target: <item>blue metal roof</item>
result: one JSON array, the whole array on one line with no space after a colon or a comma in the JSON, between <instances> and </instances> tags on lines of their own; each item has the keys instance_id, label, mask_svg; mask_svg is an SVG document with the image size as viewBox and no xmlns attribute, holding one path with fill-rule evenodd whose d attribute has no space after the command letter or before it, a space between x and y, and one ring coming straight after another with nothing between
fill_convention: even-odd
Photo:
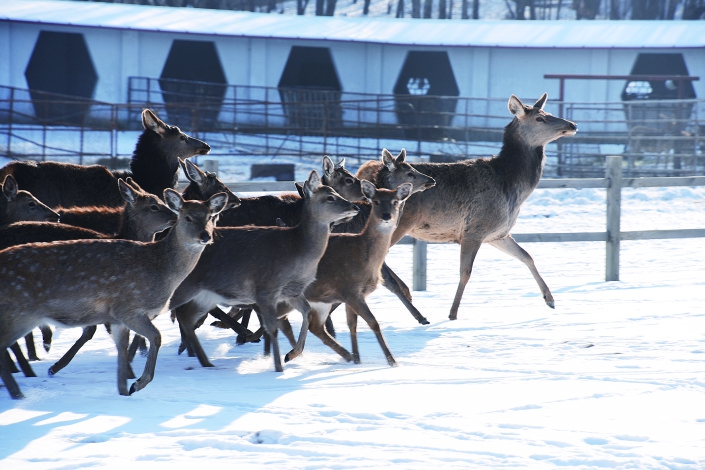
<instances>
[{"instance_id":1,"label":"blue metal roof","mask_svg":"<svg viewBox=\"0 0 705 470\"><path fill-rule=\"evenodd\" d=\"M705 48L705 26L699 21L509 21L407 19L298 16L187 8L177 8L91 2L71 2L55 0L0 0L0 22L27 22L51 25L73 25L87 27L238 37L319 40L421 46L537 48Z\"/></svg>"}]
</instances>

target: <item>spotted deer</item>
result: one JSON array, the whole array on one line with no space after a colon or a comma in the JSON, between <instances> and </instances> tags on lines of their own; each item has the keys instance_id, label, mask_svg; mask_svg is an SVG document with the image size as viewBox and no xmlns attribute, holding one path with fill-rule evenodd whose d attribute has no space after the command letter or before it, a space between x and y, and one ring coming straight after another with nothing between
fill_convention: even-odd
<instances>
[{"instance_id":1,"label":"spotted deer","mask_svg":"<svg viewBox=\"0 0 705 470\"><path fill-rule=\"evenodd\" d=\"M264 327L271 340L275 370L281 372L282 368L277 337L278 328L276 307L281 302L289 302L298 310L307 313L310 308L303 294L304 290L315 278L317 265L327 246L331 223L354 216L359 210L357 206L343 198L328 186L321 185L318 173L312 170L303 186L303 203L300 222L292 227L220 227L214 242L205 249L196 267L176 290L170 304L179 322L183 338L196 355L203 366L212 366L194 332L194 325L204 314L218 305L243 306L253 306L260 316Z\"/></svg>"},{"instance_id":2,"label":"spotted deer","mask_svg":"<svg viewBox=\"0 0 705 470\"><path fill-rule=\"evenodd\" d=\"M577 131L576 123L551 115L543 110L547 100L545 92L532 106L525 105L513 94L508 101L508 109L515 118L505 127L502 148L497 156L451 163L413 163L413 167L420 172L433 178L438 183L434 189L415 194L406 201L403 214L391 241L393 245L406 235L428 242L453 242L461 245L460 278L449 316L452 321L456 319L464 290L469 280L475 257L482 243L487 243L519 260L528 267L537 283L546 304L553 309L554 299L548 287L538 272L531 256L515 242L509 233L516 222L522 204L538 185L545 161L545 146L561 137L574 135ZM373 162L360 168L356 176L375 182L384 180L390 169L382 162Z\"/></svg>"},{"instance_id":3,"label":"spotted deer","mask_svg":"<svg viewBox=\"0 0 705 470\"><path fill-rule=\"evenodd\" d=\"M205 202L183 200L179 193L167 188L162 195L170 209L177 214L176 222L164 239L153 242L122 240L76 240L48 243L32 243L9 248L0 252L0 275L6 281L0 284L0 352L4 350L33 328L48 320L64 326L87 326L110 322L118 353L117 385L120 395L127 395L142 389L153 379L157 356L161 343L161 335L151 320L166 309L173 293L194 267L206 246L212 242L213 219L227 204L227 194L217 194ZM128 337L130 329L149 340L149 349L143 373L128 389L127 382L130 369L127 355ZM9 371L6 355L0 355L0 374L12 398L22 398L22 392Z\"/></svg>"}]
</instances>

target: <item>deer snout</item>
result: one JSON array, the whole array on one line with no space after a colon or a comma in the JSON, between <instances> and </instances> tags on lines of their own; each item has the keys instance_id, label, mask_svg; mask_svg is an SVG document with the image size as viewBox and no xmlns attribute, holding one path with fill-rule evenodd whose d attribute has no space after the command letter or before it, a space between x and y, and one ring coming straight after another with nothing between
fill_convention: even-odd
<instances>
[{"instance_id":1,"label":"deer snout","mask_svg":"<svg viewBox=\"0 0 705 470\"><path fill-rule=\"evenodd\" d=\"M392 217L391 213L386 212L381 215L382 220L387 221L391 220L392 218Z\"/></svg>"},{"instance_id":2,"label":"deer snout","mask_svg":"<svg viewBox=\"0 0 705 470\"><path fill-rule=\"evenodd\" d=\"M201 244L205 245L210 243L212 238L210 233L209 232L204 230L199 236Z\"/></svg>"},{"instance_id":3,"label":"deer snout","mask_svg":"<svg viewBox=\"0 0 705 470\"><path fill-rule=\"evenodd\" d=\"M210 152L211 148L208 144L204 142L202 146L199 150L199 154L204 155L208 154Z\"/></svg>"}]
</instances>

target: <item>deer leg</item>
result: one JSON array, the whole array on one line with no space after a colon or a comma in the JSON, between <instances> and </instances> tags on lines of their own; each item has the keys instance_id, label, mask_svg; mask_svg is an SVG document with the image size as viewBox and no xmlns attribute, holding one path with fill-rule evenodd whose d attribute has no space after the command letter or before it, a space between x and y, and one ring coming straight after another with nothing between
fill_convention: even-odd
<instances>
[{"instance_id":1,"label":"deer leg","mask_svg":"<svg viewBox=\"0 0 705 470\"><path fill-rule=\"evenodd\" d=\"M309 315L311 312L311 307L307 300L301 295L300 295L290 300L290 303L293 308L301 312L303 318L298 340L291 351L285 355L285 362L292 360L300 355L303 351L305 344L306 337L308 332L310 320Z\"/></svg>"},{"instance_id":2,"label":"deer leg","mask_svg":"<svg viewBox=\"0 0 705 470\"><path fill-rule=\"evenodd\" d=\"M176 317L179 323L183 340L188 348L192 349L198 358L200 364L204 367L214 367L214 365L210 362L197 337L194 327L198 322L202 315L202 311L196 303L191 301L175 309ZM150 341L150 352L152 350Z\"/></svg>"},{"instance_id":3,"label":"deer leg","mask_svg":"<svg viewBox=\"0 0 705 470\"><path fill-rule=\"evenodd\" d=\"M93 325L84 328L80 337L60 359L48 369L48 373L51 377L68 365L68 364L75 356L85 343L87 343L95 334L97 326Z\"/></svg>"},{"instance_id":4,"label":"deer leg","mask_svg":"<svg viewBox=\"0 0 705 470\"><path fill-rule=\"evenodd\" d=\"M129 393L131 395L135 392L142 389L153 380L158 352L161 345L161 334L151 321L147 315L142 314L126 319L126 326L145 338L149 343L149 348L145 365L142 375L131 385Z\"/></svg>"},{"instance_id":5,"label":"deer leg","mask_svg":"<svg viewBox=\"0 0 705 470\"><path fill-rule=\"evenodd\" d=\"M275 371L279 372L283 372L277 336L278 330L278 324L275 305L270 306L264 303L259 303L260 309L259 314L265 331L270 341L272 350L275 368Z\"/></svg>"},{"instance_id":6,"label":"deer leg","mask_svg":"<svg viewBox=\"0 0 705 470\"><path fill-rule=\"evenodd\" d=\"M287 317L278 319L278 323L279 329L285 336L289 342L292 348L296 346L297 340L293 333L292 327Z\"/></svg>"},{"instance_id":7,"label":"deer leg","mask_svg":"<svg viewBox=\"0 0 705 470\"><path fill-rule=\"evenodd\" d=\"M125 396L129 395L127 386L129 362L127 356L127 351L129 344L129 329L119 323L113 323L111 326L111 331L117 350L118 356L117 385L119 394Z\"/></svg>"},{"instance_id":8,"label":"deer leg","mask_svg":"<svg viewBox=\"0 0 705 470\"><path fill-rule=\"evenodd\" d=\"M416 320L421 324L428 324L430 323L415 307L411 302L411 294L408 287L391 269L385 262L382 266L381 272L383 284L388 290L396 295Z\"/></svg>"},{"instance_id":9,"label":"deer leg","mask_svg":"<svg viewBox=\"0 0 705 470\"><path fill-rule=\"evenodd\" d=\"M449 318L451 320L456 320L459 307L465 288L470 278L473 264L477 253L482 243L476 239L464 238L461 242L460 276L459 282L450 313Z\"/></svg>"},{"instance_id":10,"label":"deer leg","mask_svg":"<svg viewBox=\"0 0 705 470\"><path fill-rule=\"evenodd\" d=\"M391 352L381 331L379 324L366 303L363 299L349 299L349 302L345 304L350 306L354 313L362 317L366 322L375 335L389 365L393 367L398 365L397 364Z\"/></svg>"},{"instance_id":11,"label":"deer leg","mask_svg":"<svg viewBox=\"0 0 705 470\"><path fill-rule=\"evenodd\" d=\"M40 325L39 328L42 334L43 342L43 346L46 352L50 351L51 344L53 336L53 332L51 328L47 325Z\"/></svg>"},{"instance_id":12,"label":"deer leg","mask_svg":"<svg viewBox=\"0 0 705 470\"><path fill-rule=\"evenodd\" d=\"M39 358L37 354L33 334L34 333L30 332L24 337L27 350L27 359L31 361L39 361Z\"/></svg>"},{"instance_id":13,"label":"deer leg","mask_svg":"<svg viewBox=\"0 0 705 470\"><path fill-rule=\"evenodd\" d=\"M139 349L143 355L147 353L147 346L145 340L145 338L139 335L135 335L128 349L128 361L132 362L137 351Z\"/></svg>"},{"instance_id":14,"label":"deer leg","mask_svg":"<svg viewBox=\"0 0 705 470\"><path fill-rule=\"evenodd\" d=\"M237 333L239 339L241 335L245 337L252 334L250 330L245 327L234 318L224 312L219 308L216 307L208 312L216 318L221 322L227 327L231 329Z\"/></svg>"},{"instance_id":15,"label":"deer leg","mask_svg":"<svg viewBox=\"0 0 705 470\"><path fill-rule=\"evenodd\" d=\"M10 355L8 350L6 349L3 354L7 356L8 367L8 371L13 374L16 373L20 372L20 370L12 359Z\"/></svg>"},{"instance_id":16,"label":"deer leg","mask_svg":"<svg viewBox=\"0 0 705 470\"><path fill-rule=\"evenodd\" d=\"M310 318L309 330L325 344L332 349L348 362L354 361L351 353L346 350L330 333L324 325L327 321L322 320L321 316L325 315L326 319L330 319L330 315L325 312L329 311L328 304L320 304L312 306Z\"/></svg>"},{"instance_id":17,"label":"deer leg","mask_svg":"<svg viewBox=\"0 0 705 470\"><path fill-rule=\"evenodd\" d=\"M351 343L352 349L352 357L355 364L360 364L360 357L358 344L357 337L357 314L350 305L346 303L346 318L350 334Z\"/></svg>"},{"instance_id":18,"label":"deer leg","mask_svg":"<svg viewBox=\"0 0 705 470\"><path fill-rule=\"evenodd\" d=\"M489 242L488 243L503 252L519 260L527 266L539 287L546 304L551 308L555 308L555 301L548 287L540 275L531 256L524 249L520 247L512 237L509 234L507 237Z\"/></svg>"},{"instance_id":19,"label":"deer leg","mask_svg":"<svg viewBox=\"0 0 705 470\"><path fill-rule=\"evenodd\" d=\"M0 376L12 399L22 399L24 396L21 391L10 370L10 357L6 347L0 354Z\"/></svg>"},{"instance_id":20,"label":"deer leg","mask_svg":"<svg viewBox=\"0 0 705 470\"><path fill-rule=\"evenodd\" d=\"M10 348L13 352L18 363L20 368L26 377L36 377L36 375L31 367L28 360L24 355L19 345L16 341Z\"/></svg>"}]
</instances>

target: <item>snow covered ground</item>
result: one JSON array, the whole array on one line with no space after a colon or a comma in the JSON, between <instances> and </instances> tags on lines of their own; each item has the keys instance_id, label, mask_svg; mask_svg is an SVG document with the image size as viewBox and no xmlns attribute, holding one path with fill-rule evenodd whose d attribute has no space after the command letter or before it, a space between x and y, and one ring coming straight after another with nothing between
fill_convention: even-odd
<instances>
[{"instance_id":1,"label":"snow covered ground","mask_svg":"<svg viewBox=\"0 0 705 470\"><path fill-rule=\"evenodd\" d=\"M526 267L489 246L481 249L456 322L446 319L457 282L459 248L454 245L429 245L429 290L414 293L416 305L432 323L421 327L384 287L368 299L400 367L389 368L371 331L360 322L361 365L345 363L311 335L304 354L275 374L271 359L262 355L262 344L235 345L234 335L207 325L197 332L216 368L202 369L196 359L177 355L179 333L166 314L155 320L164 338L153 383L129 398L116 394L116 351L111 339L102 328L69 366L51 379L45 371L79 336L79 329L57 330L53 347L34 368L39 378L16 377L27 399L14 402L0 389L0 469L157 468L277 468L300 469L441 468L704 469L705 463L705 244L703 239L622 242L620 282L604 282L604 243L525 243L556 299L556 310L546 308ZM524 207L514 233L604 230L604 190L537 190ZM705 227L705 188L624 189L622 230ZM411 281L411 246L393 246L387 261L402 278ZM340 342L349 348L349 339L342 309L333 314ZM145 358L137 357L135 370L140 372Z\"/></svg>"}]
</instances>

